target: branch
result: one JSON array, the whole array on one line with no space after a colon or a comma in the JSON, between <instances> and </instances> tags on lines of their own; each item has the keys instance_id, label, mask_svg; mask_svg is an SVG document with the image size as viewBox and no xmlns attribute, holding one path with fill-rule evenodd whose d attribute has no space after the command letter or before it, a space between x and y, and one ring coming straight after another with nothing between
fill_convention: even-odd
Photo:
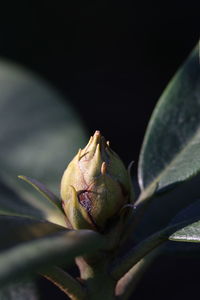
<instances>
[{"instance_id":1,"label":"branch","mask_svg":"<svg viewBox=\"0 0 200 300\"><path fill-rule=\"evenodd\" d=\"M60 268L55 266L53 266L49 268L42 272L40 272L40 276L41 275L53 283L68 296L72 300L81 300L86 299L86 291L82 285L74 278L69 274Z\"/></svg>"}]
</instances>

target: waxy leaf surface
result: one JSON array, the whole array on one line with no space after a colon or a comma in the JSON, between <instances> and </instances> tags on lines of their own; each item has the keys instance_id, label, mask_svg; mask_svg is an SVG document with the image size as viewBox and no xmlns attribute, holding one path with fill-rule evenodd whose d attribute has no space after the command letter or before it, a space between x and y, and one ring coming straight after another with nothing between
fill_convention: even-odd
<instances>
[{"instance_id":1,"label":"waxy leaf surface","mask_svg":"<svg viewBox=\"0 0 200 300\"><path fill-rule=\"evenodd\" d=\"M198 200L188 206L184 209L179 212L172 220L170 223L171 225L188 220L188 224L184 224L186 225L180 230L176 230L172 236L170 238L173 242L169 241L163 251L167 254L180 256L178 257L187 257L192 255L192 257L199 257L199 247L198 243L194 242L195 243L188 243L189 240L188 231L186 233L186 227L190 228L190 224L194 224L200 220L200 200ZM182 243L179 243L175 242L176 241L182 241ZM195 225L195 236L196 234L196 227ZM183 240L186 238L187 240ZM192 227L189 229L191 230Z\"/></svg>"},{"instance_id":2,"label":"waxy leaf surface","mask_svg":"<svg viewBox=\"0 0 200 300\"><path fill-rule=\"evenodd\" d=\"M200 171L200 71L198 47L197 46L171 81L162 95L154 111L147 129L140 156L138 173L140 186L142 191L148 190L150 186L157 184L157 191L165 189L177 183L182 182L190 178Z\"/></svg>"},{"instance_id":3,"label":"waxy leaf surface","mask_svg":"<svg viewBox=\"0 0 200 300\"><path fill-rule=\"evenodd\" d=\"M180 230L176 231L175 233L171 235L169 239L173 241L188 242L195 242L199 243L200 241L200 221L197 221L185 227Z\"/></svg>"}]
</instances>

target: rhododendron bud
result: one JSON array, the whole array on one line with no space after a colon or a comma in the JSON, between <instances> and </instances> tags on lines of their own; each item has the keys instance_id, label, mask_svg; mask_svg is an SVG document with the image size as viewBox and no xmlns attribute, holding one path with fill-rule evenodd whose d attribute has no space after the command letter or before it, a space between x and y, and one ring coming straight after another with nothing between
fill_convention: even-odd
<instances>
[{"instance_id":1,"label":"rhododendron bud","mask_svg":"<svg viewBox=\"0 0 200 300\"><path fill-rule=\"evenodd\" d=\"M113 218L119 217L124 206L133 202L133 195L130 177L124 165L116 153L111 148L99 131L96 131L94 135L90 139L87 145L83 150L79 150L78 154L73 159L68 166L63 175L61 183L61 195L63 206L63 208L67 218L68 226L75 229L91 229L99 231L104 231L108 223L112 222Z\"/></svg>"}]
</instances>

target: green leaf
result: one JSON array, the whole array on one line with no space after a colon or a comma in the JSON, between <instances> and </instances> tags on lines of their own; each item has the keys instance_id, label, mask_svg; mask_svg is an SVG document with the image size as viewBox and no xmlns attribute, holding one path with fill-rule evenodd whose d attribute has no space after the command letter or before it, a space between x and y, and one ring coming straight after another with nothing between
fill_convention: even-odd
<instances>
[{"instance_id":1,"label":"green leaf","mask_svg":"<svg viewBox=\"0 0 200 300\"><path fill-rule=\"evenodd\" d=\"M40 299L36 284L33 282L27 281L24 281L13 284L12 284L3 288L1 288L0 293L0 299L3 300L38 300Z\"/></svg>"},{"instance_id":2,"label":"green leaf","mask_svg":"<svg viewBox=\"0 0 200 300\"><path fill-rule=\"evenodd\" d=\"M160 229L166 226L175 218L174 223L185 220L190 219L196 216L200 216L198 205L194 210L195 214L189 214L184 212L185 218L181 217L178 221L177 215L186 208L190 206L195 200L199 198L199 189L200 173L198 175L180 185L173 189L168 190L166 193L159 193L148 202L141 202L141 205L148 204L148 208L145 213L134 235L134 239L137 237L139 241L145 237ZM180 244L175 247L182 247ZM137 208L136 211L137 214Z\"/></svg>"},{"instance_id":3,"label":"green leaf","mask_svg":"<svg viewBox=\"0 0 200 300\"><path fill-rule=\"evenodd\" d=\"M1 242L0 245L0 251L13 247L17 245L22 242L29 241L49 235L55 233L65 231L63 232L69 231L64 227L60 226L46 221L38 220L25 217L10 216L0 215L0 238Z\"/></svg>"},{"instance_id":4,"label":"green leaf","mask_svg":"<svg viewBox=\"0 0 200 300\"><path fill-rule=\"evenodd\" d=\"M199 257L199 245L196 243L190 243L184 242L180 243L174 242L169 241L166 245L162 250L163 253L167 255L172 255L172 254L177 256L187 258L187 257L192 255L192 257ZM188 206L184 209L182 210L171 220L170 225L177 224L178 222L182 222L188 220L194 220L189 222L189 224L200 220L200 200L198 200Z\"/></svg>"},{"instance_id":5,"label":"green leaf","mask_svg":"<svg viewBox=\"0 0 200 300\"><path fill-rule=\"evenodd\" d=\"M41 271L48 266L63 262L67 264L71 263L75 257L86 254L90 254L103 247L104 241L100 235L93 231L89 230L69 231L65 230L65 231L52 235L38 239L20 244L5 251L0 252L0 285L6 284L9 282L31 274L37 271Z\"/></svg>"},{"instance_id":6,"label":"green leaf","mask_svg":"<svg viewBox=\"0 0 200 300\"><path fill-rule=\"evenodd\" d=\"M189 224L191 220L186 220L186 221L171 225L151 235L135 246L119 260L119 258L113 268L112 273L113 278L118 279L125 275L130 269L131 268L138 263L141 259L147 255L156 248L168 240L171 235L175 232L183 228Z\"/></svg>"},{"instance_id":7,"label":"green leaf","mask_svg":"<svg viewBox=\"0 0 200 300\"><path fill-rule=\"evenodd\" d=\"M175 225L174 224L187 221L188 224L186 224L180 229L174 232L169 238L171 241L192 242L200 242L200 201L199 199L182 210L174 217L170 223L171 226ZM199 252L199 248L189 246L185 246L185 249L182 250L181 248L175 249L175 251L180 253L183 251L192 253ZM189 222L188 220L194 220Z\"/></svg>"},{"instance_id":8,"label":"green leaf","mask_svg":"<svg viewBox=\"0 0 200 300\"><path fill-rule=\"evenodd\" d=\"M59 199L50 191L41 183L39 182L35 179L25 176L17 176L21 179L28 183L32 186L44 197L51 203L51 207L53 204L54 208L53 215L49 217L48 214L45 217L47 220L55 222L55 223L63 226L66 227L66 217L62 208L61 200ZM55 221L56 217L57 215L57 221Z\"/></svg>"},{"instance_id":9,"label":"green leaf","mask_svg":"<svg viewBox=\"0 0 200 300\"><path fill-rule=\"evenodd\" d=\"M200 241L200 221L197 221L177 231L171 235L169 239L172 241L186 242L190 242L199 243Z\"/></svg>"},{"instance_id":10,"label":"green leaf","mask_svg":"<svg viewBox=\"0 0 200 300\"><path fill-rule=\"evenodd\" d=\"M60 209L60 211L62 207L61 203L61 199L60 201L59 198L58 198L49 190L41 183L35 179L26 176L20 175L17 177L23 180L32 186L42 195L49 201L55 205L55 207Z\"/></svg>"},{"instance_id":11,"label":"green leaf","mask_svg":"<svg viewBox=\"0 0 200 300\"><path fill-rule=\"evenodd\" d=\"M67 227L66 222L65 216L61 210L54 204L48 201L47 202L43 201L43 197L40 196L36 198L31 198L27 193L27 197L25 198L20 197L13 189L11 189L1 182L0 183L0 215L16 216L27 217L36 219L45 220L62 226Z\"/></svg>"},{"instance_id":12,"label":"green leaf","mask_svg":"<svg viewBox=\"0 0 200 300\"><path fill-rule=\"evenodd\" d=\"M198 173L200 169L200 120L199 116L200 106L200 72L198 47L196 47L185 63L180 69L164 91L154 111L147 129L140 156L138 173L140 186L142 191L148 191L151 186L157 185L157 192L170 187L176 183L185 181Z\"/></svg>"},{"instance_id":13,"label":"green leaf","mask_svg":"<svg viewBox=\"0 0 200 300\"><path fill-rule=\"evenodd\" d=\"M66 166L76 153L80 146L84 145L86 140L84 131L80 120L68 101L61 96L57 91L52 88L44 81L33 74L18 66L4 61L0 61L0 126L1 130L0 135L0 142L1 146L0 151L1 174L7 178L16 178L18 174L24 174L31 177L36 178L40 181L46 183L51 190L56 191L61 176Z\"/></svg>"},{"instance_id":14,"label":"green leaf","mask_svg":"<svg viewBox=\"0 0 200 300\"><path fill-rule=\"evenodd\" d=\"M79 148L85 144L86 140L84 130L78 116L69 103L56 91L40 78L16 65L0 60L0 166L0 175L6 185L12 187L15 193L22 198L39 212L39 216L43 215L45 219L63 225L62 215L55 211L55 206L46 199L34 194L31 189L27 188L17 180L17 175L21 173L35 178L47 185L50 190L57 194L62 174L67 165ZM19 200L19 207L21 203Z\"/></svg>"},{"instance_id":15,"label":"green leaf","mask_svg":"<svg viewBox=\"0 0 200 300\"><path fill-rule=\"evenodd\" d=\"M28 203L18 196L15 192L0 181L0 215L17 216L28 217L38 219L45 219L45 215L43 214L41 210L38 209L34 206Z\"/></svg>"}]
</instances>

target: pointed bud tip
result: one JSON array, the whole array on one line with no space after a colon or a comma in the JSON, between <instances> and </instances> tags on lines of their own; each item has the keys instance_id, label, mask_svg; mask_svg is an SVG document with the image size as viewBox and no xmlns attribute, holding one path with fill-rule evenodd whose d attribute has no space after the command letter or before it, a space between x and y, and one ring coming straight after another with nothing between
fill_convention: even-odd
<instances>
[{"instance_id":1,"label":"pointed bud tip","mask_svg":"<svg viewBox=\"0 0 200 300\"><path fill-rule=\"evenodd\" d=\"M99 130L96 130L94 134L96 136L100 136L101 134Z\"/></svg>"},{"instance_id":2,"label":"pointed bud tip","mask_svg":"<svg viewBox=\"0 0 200 300\"><path fill-rule=\"evenodd\" d=\"M100 142L101 138L101 134L99 130L96 130L92 138L92 142L91 145L96 145Z\"/></svg>"},{"instance_id":3,"label":"pointed bud tip","mask_svg":"<svg viewBox=\"0 0 200 300\"><path fill-rule=\"evenodd\" d=\"M83 149L79 148L77 156L77 159L80 160L81 156L81 152L82 150Z\"/></svg>"},{"instance_id":4,"label":"pointed bud tip","mask_svg":"<svg viewBox=\"0 0 200 300\"><path fill-rule=\"evenodd\" d=\"M106 171L107 167L105 162L103 162L101 166L101 174L104 175L106 174Z\"/></svg>"}]
</instances>

